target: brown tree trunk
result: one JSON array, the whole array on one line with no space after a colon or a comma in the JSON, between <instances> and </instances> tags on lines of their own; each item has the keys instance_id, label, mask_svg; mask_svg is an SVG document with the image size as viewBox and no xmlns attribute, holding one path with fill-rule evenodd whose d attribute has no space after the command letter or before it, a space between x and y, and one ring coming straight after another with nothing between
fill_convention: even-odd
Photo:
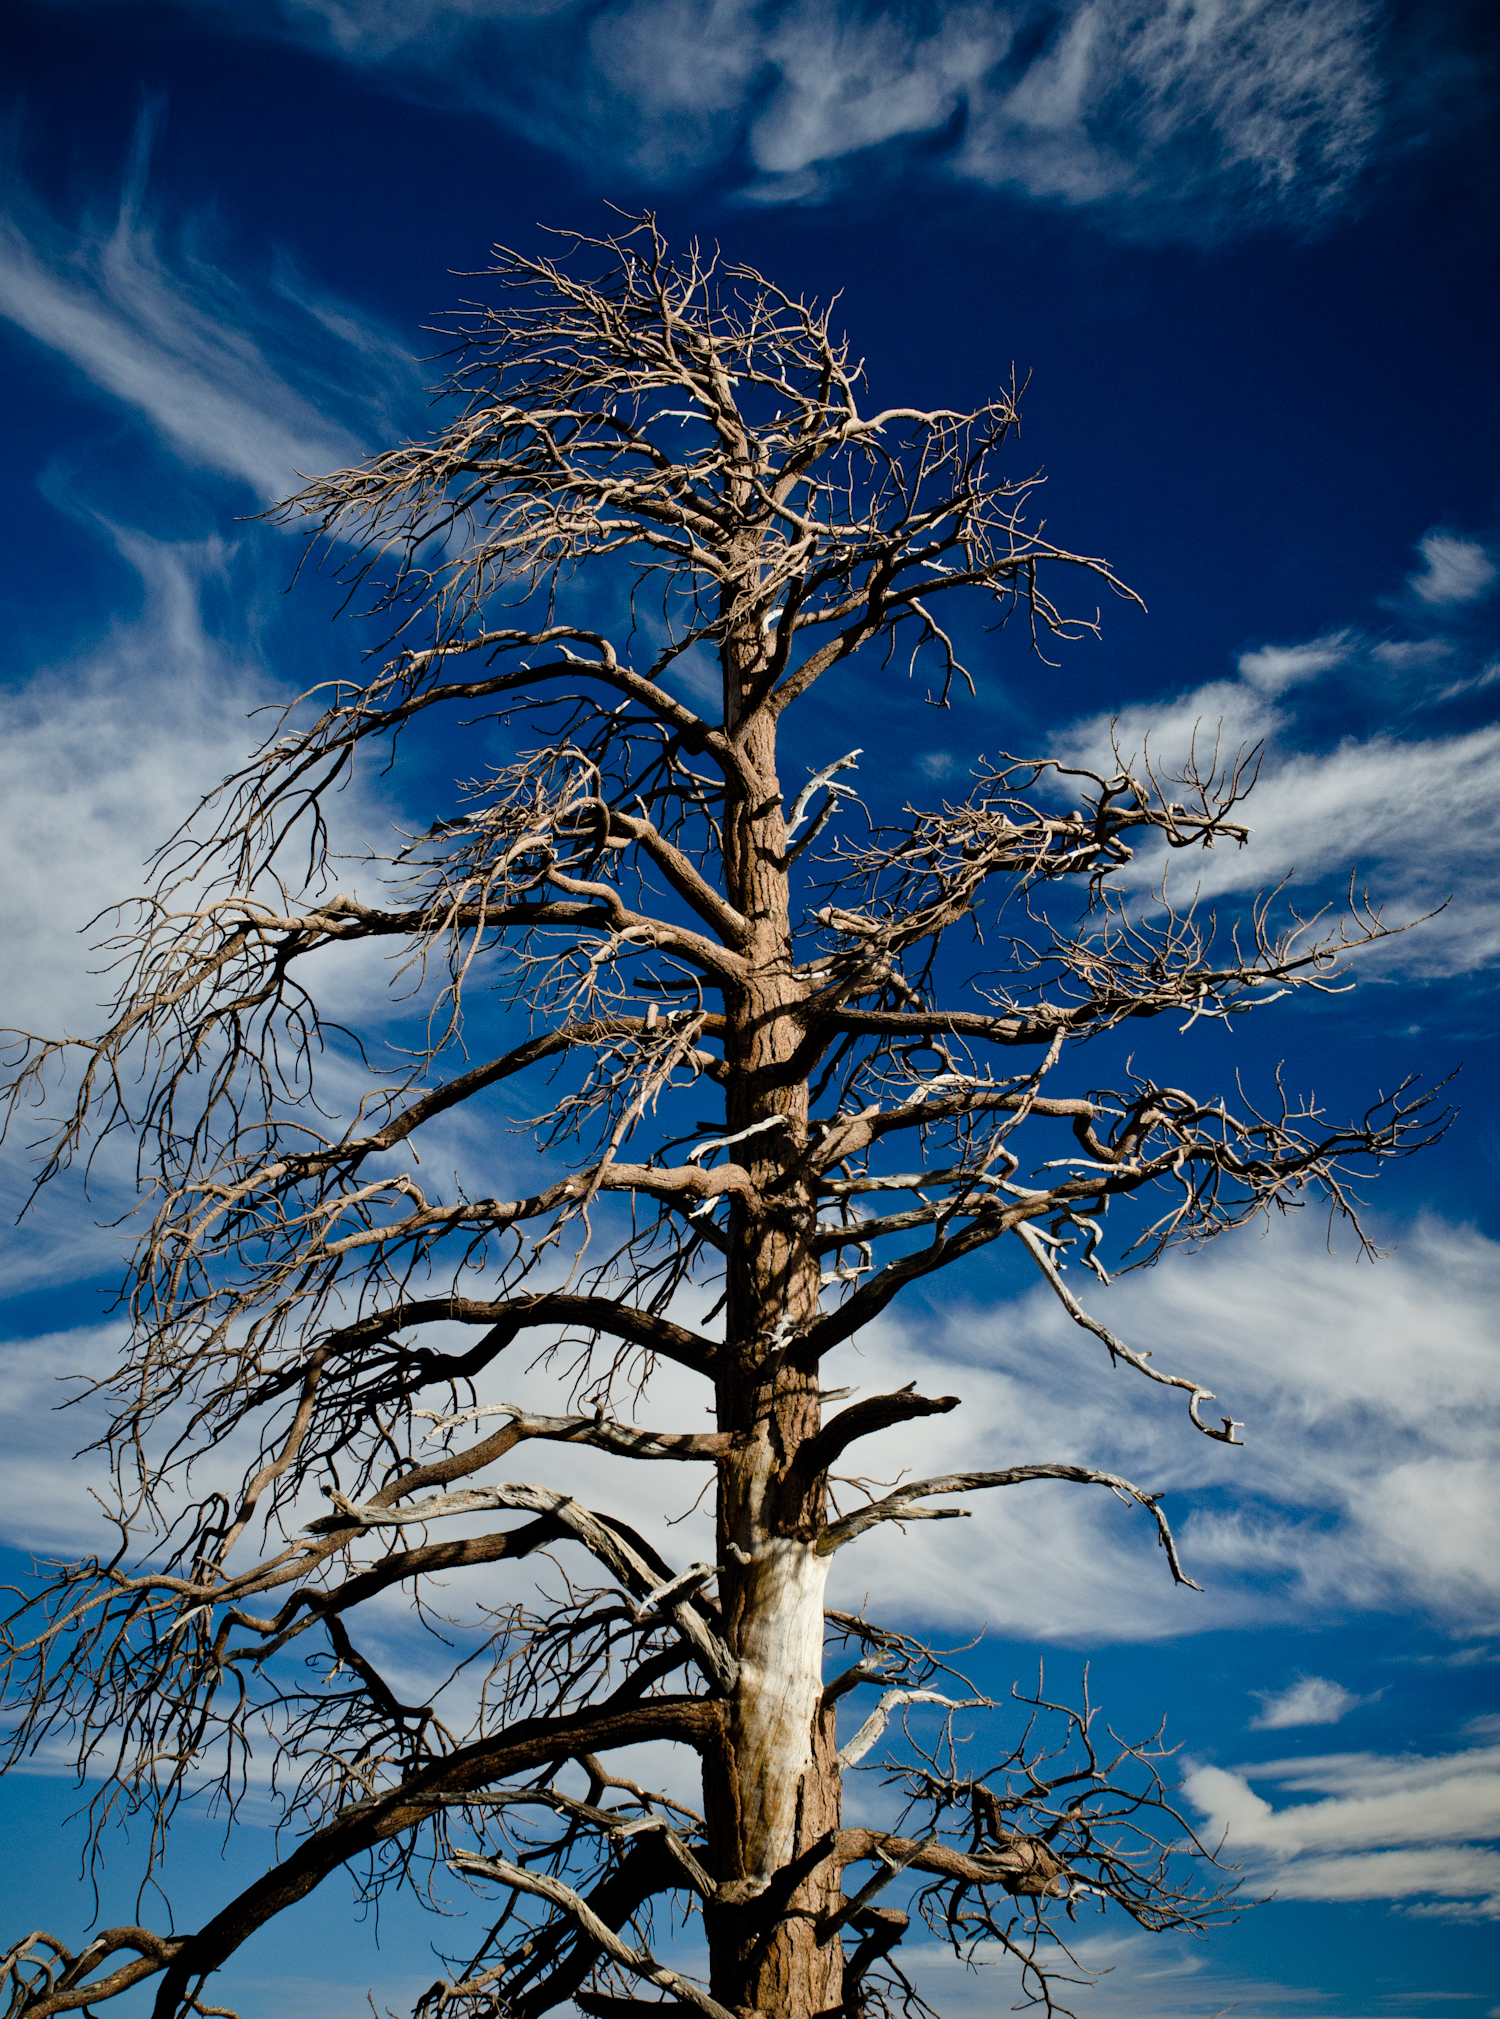
<instances>
[{"instance_id":1,"label":"brown tree trunk","mask_svg":"<svg viewBox=\"0 0 1500 2019\"><path fill-rule=\"evenodd\" d=\"M795 979L773 721L762 710L743 726L740 741L764 788L753 800L729 798L725 822L726 883L730 900L751 923L750 984L726 1005L730 1133L782 1116L788 1126L762 1131L735 1148L764 1202L757 1209L736 1202L730 1225L726 1371L717 1392L718 1426L737 1440L719 1469L718 1532L726 1631L740 1674L728 1711L725 1756L707 1767L706 1808L717 1877L740 1882L741 1903L711 1910L708 1919L713 1995L732 2009L794 2019L841 2011L843 1962L840 1939L819 1940L820 1926L840 1895L838 1872L812 1848L840 1823L832 1714L821 1709L826 1559L812 1546L824 1511L822 1487L788 1489L788 1475L799 1449L821 1426L818 1371L796 1348L795 1333L818 1312L820 1264L813 1243L816 1197L788 1174L807 1130L807 1086L778 1072L801 1038L800 986ZM726 649L726 685L743 694L762 670L758 637L739 656Z\"/></svg>"}]
</instances>

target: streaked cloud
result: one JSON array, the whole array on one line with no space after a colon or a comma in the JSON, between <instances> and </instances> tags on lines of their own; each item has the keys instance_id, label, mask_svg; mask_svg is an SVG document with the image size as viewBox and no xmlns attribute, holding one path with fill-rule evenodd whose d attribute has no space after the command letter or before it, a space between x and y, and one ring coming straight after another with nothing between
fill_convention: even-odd
<instances>
[{"instance_id":1,"label":"streaked cloud","mask_svg":"<svg viewBox=\"0 0 1500 2019\"><path fill-rule=\"evenodd\" d=\"M1326 1988L1235 1972L1214 1942L1177 1935L1139 1932L1081 1935L1070 1930L1069 1949L1085 1985L1068 1999L1080 2019L1228 2019L1329 2019L1330 1996ZM975 1969L931 1939L902 1948L903 1967L912 1967L918 1986L947 2019L988 2019L1011 2008L1016 1996L1012 1973L999 1955L981 1955L980 1960L994 1967ZM1433 2011L1430 1993L1407 1997L1383 1993L1373 2008L1389 2019L1416 2019L1416 2013ZM1340 2010L1374 2019L1370 2005L1339 1999ZM1269 1966L1276 1952L1254 1957L1254 1920L1249 1958ZM1477 2015L1481 2008L1477 2001L1458 2009Z\"/></svg>"},{"instance_id":2,"label":"streaked cloud","mask_svg":"<svg viewBox=\"0 0 1500 2019\"><path fill-rule=\"evenodd\" d=\"M1432 1757L1356 1753L1227 1769L1205 1765L1189 1773L1183 1787L1212 1839L1225 1835L1227 1855L1248 1857L1252 1884L1274 1884L1278 1897L1314 1900L1388 1899L1418 1903L1414 1911L1447 1918L1500 1919L1500 1853L1485 1841L1500 1833L1500 1748L1483 1747ZM1290 1794L1322 1797L1276 1805L1255 1791L1252 1782Z\"/></svg>"},{"instance_id":3,"label":"streaked cloud","mask_svg":"<svg viewBox=\"0 0 1500 2019\"><path fill-rule=\"evenodd\" d=\"M1455 648L1451 640L1441 638L1418 640L1392 640L1379 642L1371 648L1371 656L1379 665L1399 670L1420 669L1435 665L1451 656Z\"/></svg>"},{"instance_id":4,"label":"streaked cloud","mask_svg":"<svg viewBox=\"0 0 1500 2019\"><path fill-rule=\"evenodd\" d=\"M117 926L111 908L128 902L148 885L147 858L258 741L267 724L250 720L253 710L291 698L266 669L252 643L284 579L266 568L267 553L223 539L169 542L109 521L68 496L70 514L114 548L139 581L139 607L77 637L72 649L0 691L0 846L7 868L0 890L0 942L7 949L0 1025L45 1036L91 1034L100 1027L118 979L107 944ZM69 1182L52 1187L8 1238L0 1264L0 1292L8 1294L122 1269L131 1230L110 1231L97 1223L128 1211L136 1192L133 1152L122 1137L104 1148L93 1164L87 1202ZM0 1166L0 1210L14 1221L33 1181L28 1142L43 1135L62 1095L55 1088L41 1110L22 1109L13 1123ZM345 1013L375 1021L388 1012L386 964L374 947L334 966L327 978ZM333 808L341 835L358 830L361 840L388 832L396 812L377 781L360 778ZM330 1099L335 1106L341 1060L334 1047L323 1058ZM209 601L232 613L227 636L204 615Z\"/></svg>"},{"instance_id":5,"label":"streaked cloud","mask_svg":"<svg viewBox=\"0 0 1500 2019\"><path fill-rule=\"evenodd\" d=\"M1355 0L1297 0L1270 6L1235 0L1209 10L1170 4L1136 7L1113 0L1090 0L1065 12L1056 33L1013 89L986 94L972 107L960 165L977 179L1081 204L1136 193L1162 200L1173 169L1187 172L1193 201L1204 203L1215 174L1255 208L1281 204L1306 212L1338 197L1368 157L1378 129L1380 85L1374 53L1376 10ZM1203 138L1190 149L1184 144L1195 126Z\"/></svg>"},{"instance_id":6,"label":"streaked cloud","mask_svg":"<svg viewBox=\"0 0 1500 2019\"><path fill-rule=\"evenodd\" d=\"M266 502L294 489L299 474L316 474L358 458L365 436L385 436L418 387L413 360L367 317L313 288L285 262L255 283L236 276L209 256L201 230L186 228L171 242L144 207L145 131L122 197L109 213L66 227L14 186L0 216L0 317L83 376L105 401L139 416L174 457L190 468L241 480Z\"/></svg>"},{"instance_id":7,"label":"streaked cloud","mask_svg":"<svg viewBox=\"0 0 1500 2019\"><path fill-rule=\"evenodd\" d=\"M1500 956L1500 724L1450 735L1404 740L1387 734L1348 739L1325 752L1297 750L1277 735L1283 719L1259 697L1219 682L1161 708L1134 711L1116 726L1127 755L1148 748L1155 763L1169 770L1186 755L1196 732L1200 756L1209 752L1221 724L1226 750L1274 737L1242 817L1252 831L1248 847L1219 849L1189 865L1146 847L1139 852L1132 877L1138 890L1154 890L1170 866L1170 892L1178 902L1248 894L1291 880L1291 896L1306 905L1326 878L1346 885L1351 872L1396 924L1423 918L1415 931L1361 956L1361 972L1398 971L1435 978L1483 969ZM1071 742L1074 756L1107 760L1103 721Z\"/></svg>"},{"instance_id":8,"label":"streaked cloud","mask_svg":"<svg viewBox=\"0 0 1500 2019\"><path fill-rule=\"evenodd\" d=\"M24 684L0 695L0 830L7 866L3 897L6 943L18 957L6 980L6 1020L34 1028L90 1023L109 988L78 935L101 910L139 888L146 856L174 829L199 792L218 781L252 738L246 715L274 691L246 654L210 633L201 608L205 586L225 580L234 562L233 548L220 538L175 544L100 522L99 528L139 577L142 605L60 663L38 668Z\"/></svg>"},{"instance_id":9,"label":"streaked cloud","mask_svg":"<svg viewBox=\"0 0 1500 2019\"><path fill-rule=\"evenodd\" d=\"M204 591L224 581L234 567L234 549L220 538L175 544L94 521L140 579L141 608L109 624L60 663L36 668L24 683L0 693L0 841L7 867L0 899L0 929L7 951L3 1023L43 1034L92 1031L112 991L107 954L95 950L110 931L106 910L143 887L145 858L177 825L198 794L218 781L246 748L248 711L273 691L247 656L212 635L202 615ZM124 1256L119 1237L95 1226L104 1209L49 1196L8 1238L0 1284L7 1293L114 1265ZM24 1111L12 1127L2 1179L9 1219L14 1220L31 1181L25 1142L42 1124ZM110 1197L111 1159L97 1173L103 1199ZM129 1174L124 1172L119 1211L130 1203Z\"/></svg>"},{"instance_id":10,"label":"streaked cloud","mask_svg":"<svg viewBox=\"0 0 1500 2019\"><path fill-rule=\"evenodd\" d=\"M259 353L172 285L151 241L123 220L108 240L73 249L76 257L50 256L9 219L0 224L0 312L29 336L73 365L102 392L144 416L184 461L242 479L267 501L290 488L298 472L313 472L348 461L355 446L280 381Z\"/></svg>"}]
</instances>

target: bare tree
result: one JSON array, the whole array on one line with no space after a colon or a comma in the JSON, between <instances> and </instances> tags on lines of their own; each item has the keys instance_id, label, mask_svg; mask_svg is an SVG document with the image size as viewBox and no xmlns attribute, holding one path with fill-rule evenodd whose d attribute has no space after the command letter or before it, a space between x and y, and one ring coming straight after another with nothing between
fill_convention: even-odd
<instances>
[{"instance_id":1,"label":"bare tree","mask_svg":"<svg viewBox=\"0 0 1500 2019\"><path fill-rule=\"evenodd\" d=\"M957 1406L904 1388L825 1412L824 1361L906 1289L1011 1235L1111 1360L1182 1394L1198 1431L1235 1443L1201 1383L1160 1369L1086 1313L1061 1275L1069 1254L1105 1281L1103 1213L1144 1203L1121 1247L1137 1261L1319 1195L1352 1215L1349 1173L1414 1148L1432 1123L1409 1086L1345 1127L1279 1094L1265 1110L1131 1076L1111 1092L1076 1082L1078 1047L1132 1018L1233 1019L1290 990L1329 988L1344 949L1384 930L1366 914L1331 932L1262 904L1227 938L1190 908L1128 906L1116 886L1140 839L1181 851L1239 842L1253 763L1194 762L1174 778L1119 753L1098 771L1006 756L977 764L963 800L877 817L853 791L859 751L800 750L784 792L782 725L817 683L872 668L836 705L852 720L898 654L942 705L968 682L949 609L1020 620L1038 646L1097 629L1050 600L1063 570L1128 596L1104 562L1056 547L1025 517L1034 486L1000 467L1017 418L1014 388L975 413L863 408L863 377L822 310L696 251L675 265L650 218L554 259L497 253L497 299L458 318L437 433L310 485L286 504L381 629L372 672L307 696L163 853L153 891L120 926L114 1020L96 1041L22 1039L11 1099L38 1099L72 1057L77 1100L48 1149L44 1179L116 1131L136 1138L150 1219L130 1277L131 1344L105 1384L119 1543L110 1559L64 1564L9 1622L15 1757L69 1734L93 1786L92 1821L145 1812L154 1860L184 1797L275 1789L296 1846L192 1935L115 1927L78 1950L33 1932L5 1960L12 2019L88 2009L157 1974L157 2019L175 2019L247 1936L343 1866L370 1890L447 1871L499 1902L486 1938L421 2001L424 2019L529 2019L568 2002L599 2016L639 2003L787 2019L927 2010L898 1964L911 1910L961 1950L1016 1958L1024 1996L1051 2007L1077 1912L1116 1907L1145 1927L1202 1926L1224 1902L1172 1800L1160 1738L1130 1745L1039 1690L991 1707L937 1655L888 1626L825 1605L833 1558L876 1525L958 1516L954 1498L1042 1479L1096 1486L1143 1510L1179 1583L1187 1580L1156 1495L1104 1470L1047 1461L870 1486L839 1475L859 1439ZM631 1513L511 1478L510 1453L537 1439L687 1470L716 1493L714 1559L678 1567ZM325 823L363 752L385 753L408 805L458 741L475 776L347 888ZM404 1050L373 1014L361 1036L327 1026L327 956L368 943L390 949L419 1028ZM643 1427L649 1382L664 1363L703 1384L713 1429ZM643 1788L611 1756L659 1740L692 1756L702 1802ZM516 1352L556 1375L556 1414L480 1397ZM504 1121L537 1138L544 1166L523 1197L489 1195ZM653 1916L701 1915L709 1988L656 1955ZM411 1598L399 1677L369 1652L371 1608L399 1589ZM884 1779L886 1827L845 1825L841 1790L856 1765ZM982 922L984 974L966 983L949 939ZM546 1559L531 1598L495 1581L525 1558ZM435 1175L468 1142L478 1182ZM825 1682L826 1644L852 1657Z\"/></svg>"}]
</instances>

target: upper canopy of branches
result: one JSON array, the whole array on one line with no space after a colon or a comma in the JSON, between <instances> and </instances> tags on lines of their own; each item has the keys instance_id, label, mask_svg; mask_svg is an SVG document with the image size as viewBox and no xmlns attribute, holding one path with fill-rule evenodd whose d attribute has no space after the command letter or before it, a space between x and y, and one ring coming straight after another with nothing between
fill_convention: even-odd
<instances>
[{"instance_id":1,"label":"upper canopy of branches","mask_svg":"<svg viewBox=\"0 0 1500 2019\"><path fill-rule=\"evenodd\" d=\"M865 373L830 329L830 308L791 297L750 267L691 252L679 265L649 216L612 240L571 235L563 260L496 250L501 299L459 318L441 394L460 408L439 434L308 486L279 509L287 521L311 520L350 550L343 574L406 629L420 612L429 619L440 652L474 646L496 603L554 596L583 561L626 555L661 609L666 635L645 677L661 681L695 644L718 644L748 619L777 630L760 697L781 708L856 642L916 617L924 639L947 646L923 607L953 587L983 587L1006 612L1019 596L1042 625L1065 634L1093 625L1064 619L1036 585L1038 559L1076 560L1127 596L1103 562L1067 554L1024 523L1023 508L1038 479L1001 475L995 457L1018 423L1014 388L974 411L861 408ZM606 270L580 279L569 263L580 252ZM944 686L956 667L944 652Z\"/></svg>"}]
</instances>

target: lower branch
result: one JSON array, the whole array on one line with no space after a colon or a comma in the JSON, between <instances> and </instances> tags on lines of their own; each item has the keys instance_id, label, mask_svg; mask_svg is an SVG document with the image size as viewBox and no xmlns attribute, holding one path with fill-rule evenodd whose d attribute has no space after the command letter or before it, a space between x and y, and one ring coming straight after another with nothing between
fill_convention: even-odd
<instances>
[{"instance_id":1,"label":"lower branch","mask_svg":"<svg viewBox=\"0 0 1500 2019\"><path fill-rule=\"evenodd\" d=\"M164 1968L180 1952L187 1938L163 1938L140 1926L122 1926L103 1931L75 1957L61 1941L42 1930L34 1931L0 1957L0 1996L10 1990L5 2019L47 2019L47 2015L84 2008L116 1996ZM135 1950L135 1959L99 1979L90 1976L107 1957L123 1950ZM223 2019L236 2019L236 2015L193 2002L193 2011L221 2014Z\"/></svg>"},{"instance_id":2,"label":"lower branch","mask_svg":"<svg viewBox=\"0 0 1500 2019\"><path fill-rule=\"evenodd\" d=\"M646 1947L636 1950L594 1913L581 1896L558 1879L539 1871L531 1871L502 1859L462 1854L451 1861L453 1869L494 1879L501 1884L542 1897L568 1914L591 1943L630 1972L707 2015L707 2019L738 2019L735 2015L690 1981L657 1961Z\"/></svg>"},{"instance_id":3,"label":"lower branch","mask_svg":"<svg viewBox=\"0 0 1500 2019\"><path fill-rule=\"evenodd\" d=\"M215 1972L254 1931L313 1890L336 1869L365 1852L428 1821L449 1796L481 1788L499 1778L581 1753L667 1738L700 1749L710 1743L719 1726L719 1709L708 1700L678 1697L653 1700L611 1713L593 1711L571 1717L527 1720L501 1734L460 1749L413 1775L387 1794L351 1806L233 1900L196 1935L185 1940L173 1956L155 2002L152 2019L173 2019L193 2002L189 1986Z\"/></svg>"}]
</instances>

